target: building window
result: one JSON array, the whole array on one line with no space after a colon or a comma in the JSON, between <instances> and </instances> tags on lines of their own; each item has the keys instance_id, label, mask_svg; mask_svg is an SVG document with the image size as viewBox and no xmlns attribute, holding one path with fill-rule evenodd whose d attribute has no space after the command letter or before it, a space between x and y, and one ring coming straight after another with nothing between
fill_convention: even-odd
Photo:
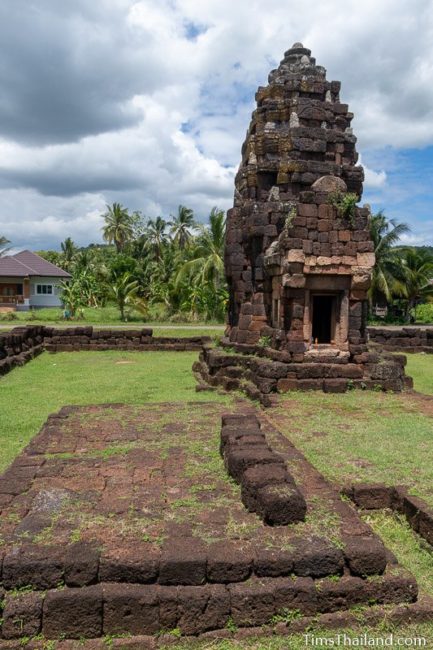
<instances>
[{"instance_id":1,"label":"building window","mask_svg":"<svg viewBox=\"0 0 433 650\"><path fill-rule=\"evenodd\" d=\"M53 285L41 284L37 284L36 287L36 294L39 295L52 295L53 293Z\"/></svg>"}]
</instances>

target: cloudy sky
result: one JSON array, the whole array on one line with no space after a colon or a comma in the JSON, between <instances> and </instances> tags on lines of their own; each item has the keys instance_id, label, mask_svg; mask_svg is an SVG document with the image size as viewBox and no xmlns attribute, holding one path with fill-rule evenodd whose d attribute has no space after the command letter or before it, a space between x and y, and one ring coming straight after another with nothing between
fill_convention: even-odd
<instances>
[{"instance_id":1,"label":"cloudy sky","mask_svg":"<svg viewBox=\"0 0 433 650\"><path fill-rule=\"evenodd\" d=\"M302 41L328 72L328 79L342 80L341 97L355 114L353 124L366 174L363 201L412 226L409 242L433 245L433 0L305 0L81 0L2 0L0 7L1 40L0 49L0 234L6 235L16 247L55 248L68 235L81 244L100 241L101 211L114 200L150 216L173 214L179 203L192 207L203 222L212 206L231 207L233 180L258 85L266 84L268 71L277 66L283 54L295 41Z\"/></svg>"}]
</instances>

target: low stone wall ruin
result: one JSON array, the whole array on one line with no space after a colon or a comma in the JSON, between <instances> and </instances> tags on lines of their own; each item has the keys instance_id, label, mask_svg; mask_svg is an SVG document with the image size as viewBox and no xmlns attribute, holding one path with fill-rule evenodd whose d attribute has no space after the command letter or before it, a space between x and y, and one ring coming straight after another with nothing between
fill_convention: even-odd
<instances>
[{"instance_id":1,"label":"low stone wall ruin","mask_svg":"<svg viewBox=\"0 0 433 650\"><path fill-rule=\"evenodd\" d=\"M72 351L102 351L106 350L139 351L201 351L204 344L210 342L210 338L201 336L180 338L168 337L154 337L152 329L144 328L135 330L113 329L105 329L97 330L90 326L84 327L57 328L42 326L28 326L15 328L10 332L0 335L0 376L6 374L15 367L23 365L45 350L51 352Z\"/></svg>"},{"instance_id":2,"label":"low stone wall ruin","mask_svg":"<svg viewBox=\"0 0 433 650\"><path fill-rule=\"evenodd\" d=\"M383 349L387 351L394 351L408 353L433 353L433 327L421 328L423 327L411 327L391 328L369 327L367 331L369 335L369 342L375 345L379 345Z\"/></svg>"},{"instance_id":3,"label":"low stone wall ruin","mask_svg":"<svg viewBox=\"0 0 433 650\"><path fill-rule=\"evenodd\" d=\"M292 579L261 578L247 583L215 584L187 587L177 587L154 584L133 584L103 583L77 588L63 588L19 593L17 596L6 594L4 600L2 639L19 639L25 636L36 636L41 633L48 639L81 639L117 635L148 635L161 634L164 630L179 629L186 636L198 635L214 630L225 630L230 623L241 628L267 625L280 612L295 610L301 616L317 616L323 613L345 610L371 602L388 605L399 604L401 610L411 612L411 602L416 601L416 583L410 574L394 575L390 572L371 582L347 575L337 581L324 577L317 586L311 577ZM147 644L134 647L156 647L156 642ZM309 618L310 624L316 619ZM127 616L128 610L134 614Z\"/></svg>"},{"instance_id":4,"label":"low stone wall ruin","mask_svg":"<svg viewBox=\"0 0 433 650\"><path fill-rule=\"evenodd\" d=\"M265 347L232 343L223 337L219 348L204 344L199 360L192 366L201 387L212 386L221 386L226 390L242 390L252 399L258 400L265 406L272 405L272 395L278 392L286 392L290 390L320 390L331 393L342 393L352 388L367 389L379 389L399 392L405 387L412 387L412 380L404 374L406 359L403 355L379 354L379 351L370 351L362 353L355 364L351 362L347 355L331 349L323 350L301 363L296 362L288 351L280 351Z\"/></svg>"},{"instance_id":5,"label":"low stone wall ruin","mask_svg":"<svg viewBox=\"0 0 433 650\"><path fill-rule=\"evenodd\" d=\"M10 332L0 335L0 376L6 374L16 366L22 366L39 354L44 351L44 332L45 328L42 326L31 326L29 327L15 328Z\"/></svg>"},{"instance_id":6,"label":"low stone wall ruin","mask_svg":"<svg viewBox=\"0 0 433 650\"><path fill-rule=\"evenodd\" d=\"M427 502L420 498L410 494L407 487L399 485L397 486L390 486L380 483L375 484L365 483L359 483L344 487L342 493L351 499L358 508L366 510L391 509L400 514L404 515L411 528L422 537L431 545L433 544L433 509Z\"/></svg>"},{"instance_id":7,"label":"low stone wall ruin","mask_svg":"<svg viewBox=\"0 0 433 650\"><path fill-rule=\"evenodd\" d=\"M205 342L210 342L210 337L200 337L202 336L180 338L170 337L153 337L153 329L145 328L134 330L112 329L104 329L96 330L91 327L75 327L73 328L45 328L44 335L44 348L50 352L91 350L89 351L109 350L154 351L200 351Z\"/></svg>"},{"instance_id":8,"label":"low stone wall ruin","mask_svg":"<svg viewBox=\"0 0 433 650\"><path fill-rule=\"evenodd\" d=\"M286 525L300 521L304 521L307 508L304 497L296 485L294 478L287 470L283 457L272 450L267 443L266 436L261 430L260 423L255 415L224 415L222 422L220 451L229 474L242 488L242 502L250 512L256 512L267 525Z\"/></svg>"}]
</instances>

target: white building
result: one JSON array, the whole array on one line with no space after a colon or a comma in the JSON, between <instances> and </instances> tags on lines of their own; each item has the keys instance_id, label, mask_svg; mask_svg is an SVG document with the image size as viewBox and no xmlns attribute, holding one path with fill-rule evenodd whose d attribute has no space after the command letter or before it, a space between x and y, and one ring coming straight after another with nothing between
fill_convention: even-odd
<instances>
[{"instance_id":1,"label":"white building","mask_svg":"<svg viewBox=\"0 0 433 650\"><path fill-rule=\"evenodd\" d=\"M62 307L60 286L60 282L71 278L70 274L32 252L26 250L14 255L7 255L0 258L0 307L12 307L18 310L25 310L30 308L51 307Z\"/></svg>"}]
</instances>

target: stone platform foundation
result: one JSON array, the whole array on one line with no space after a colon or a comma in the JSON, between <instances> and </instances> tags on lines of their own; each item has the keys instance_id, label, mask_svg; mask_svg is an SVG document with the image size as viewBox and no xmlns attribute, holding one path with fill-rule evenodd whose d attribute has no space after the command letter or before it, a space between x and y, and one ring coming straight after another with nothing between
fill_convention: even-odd
<instances>
[{"instance_id":1,"label":"stone platform foundation","mask_svg":"<svg viewBox=\"0 0 433 650\"><path fill-rule=\"evenodd\" d=\"M219 404L190 403L182 409L177 403L129 407L121 405L66 407L52 417L0 478L0 532L4 541L0 549L0 647L8 648L8 642L42 634L47 639L80 639L124 635L158 635L174 630L186 636L205 634L235 626L244 629L275 625L284 616L300 619L346 613L357 605L398 605L403 616L427 611L417 602L418 590L415 578L405 570L353 508L272 424L245 402L226 415ZM305 501L309 517L297 523L269 526L243 506L241 490L226 478L217 438L208 436L223 421L222 447L234 443L229 428L261 431L275 452L273 460L291 476ZM255 465L238 464L236 474L242 486L251 486L249 472L266 466L265 458L257 456ZM168 446L161 448L161 413L165 417L164 436L170 438ZM323 512L332 517L333 525L323 528ZM208 484L198 499L196 487ZM71 539L79 527L82 540Z\"/></svg>"},{"instance_id":2,"label":"stone platform foundation","mask_svg":"<svg viewBox=\"0 0 433 650\"><path fill-rule=\"evenodd\" d=\"M370 350L361 354L355 363L345 354L337 350L319 347L305 355L303 362L299 363L293 360L293 355L287 352L256 346L231 343L228 339L222 339L220 348L209 344L205 345L198 361L192 366L199 383L198 389L208 386L220 386L227 390L241 390L251 398L259 400L265 406L271 406L272 394L296 390L320 390L331 393L342 393L354 388L365 389L399 391L412 386L412 379L406 376L404 370L406 359L403 355L388 354Z\"/></svg>"}]
</instances>

